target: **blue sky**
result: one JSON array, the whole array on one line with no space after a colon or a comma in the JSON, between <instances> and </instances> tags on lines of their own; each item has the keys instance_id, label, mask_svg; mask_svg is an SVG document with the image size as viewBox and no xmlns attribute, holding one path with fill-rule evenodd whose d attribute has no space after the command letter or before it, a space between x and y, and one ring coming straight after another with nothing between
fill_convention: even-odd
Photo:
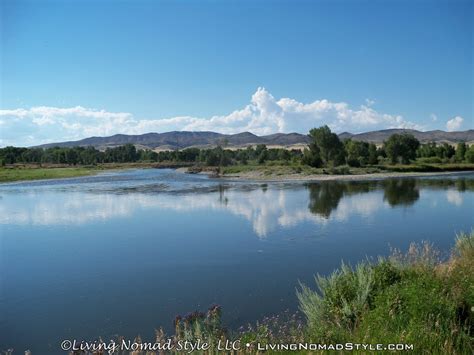
<instances>
[{"instance_id":1,"label":"blue sky","mask_svg":"<svg viewBox=\"0 0 474 355\"><path fill-rule=\"evenodd\" d=\"M473 1L443 1L365 1L361 0L317 1L49 1L17 1L1 0L1 60L0 145L28 145L119 133L139 134L151 131L186 130L209 130L231 133L247 130L259 134L296 131L304 133L311 127L327 124L336 131L358 132L391 127L411 127L425 130L436 129L461 130L473 128Z\"/></svg>"}]
</instances>

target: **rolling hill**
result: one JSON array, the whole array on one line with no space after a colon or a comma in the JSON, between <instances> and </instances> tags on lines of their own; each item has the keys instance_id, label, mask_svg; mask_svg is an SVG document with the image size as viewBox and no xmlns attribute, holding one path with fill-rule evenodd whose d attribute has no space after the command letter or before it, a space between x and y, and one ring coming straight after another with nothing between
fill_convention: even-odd
<instances>
[{"instance_id":1,"label":"rolling hill","mask_svg":"<svg viewBox=\"0 0 474 355\"><path fill-rule=\"evenodd\" d=\"M206 131L195 132L183 131L174 131L163 133L149 133L138 135L119 134L107 137L91 137L76 141L71 141L45 144L38 147L56 147L91 146L101 149L123 145L129 143L151 149L181 149L189 147L212 147L219 144L231 147L244 147L249 145L262 144L273 146L285 146L306 145L309 141L308 136L297 133L278 133L264 136L260 136L247 132L229 135ZM415 130L403 129L389 129L356 134L345 132L338 135L342 139L349 139L372 142L378 145L395 133L410 133L422 142L455 143L463 141L474 143L474 130L454 132L448 132L437 130L424 132Z\"/></svg>"}]
</instances>

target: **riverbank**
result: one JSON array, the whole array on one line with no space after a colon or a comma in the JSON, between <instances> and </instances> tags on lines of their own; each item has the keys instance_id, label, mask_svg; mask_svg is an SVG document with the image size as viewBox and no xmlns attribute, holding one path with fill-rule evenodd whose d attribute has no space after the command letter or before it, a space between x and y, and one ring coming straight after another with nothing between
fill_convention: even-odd
<instances>
[{"instance_id":1,"label":"riverbank","mask_svg":"<svg viewBox=\"0 0 474 355\"><path fill-rule=\"evenodd\" d=\"M225 179L231 179L257 181L272 182L295 181L320 181L343 180L376 180L388 178L405 177L416 177L446 175L457 174L461 172L474 172L474 164L447 164L445 165L409 165L379 166L359 168L350 168L345 166L334 168L313 168L306 166L278 165L245 165L231 166L219 168L211 167L193 167L176 169L180 172L197 174L205 174L211 177L217 177Z\"/></svg>"},{"instance_id":2,"label":"riverbank","mask_svg":"<svg viewBox=\"0 0 474 355\"><path fill-rule=\"evenodd\" d=\"M238 165L223 167L195 166L190 163L182 163L164 162L160 163L150 162L141 162L137 163L107 163L90 166L74 166L55 164L56 165L20 164L0 168L0 183L18 181L67 178L94 175L104 171L113 170L158 168L172 168L182 173L205 174L211 177L227 179L233 179L257 181L318 181L341 180L361 180L380 179L400 177L413 177L447 175L463 172L474 171L474 164L405 165L364 167L365 168L350 168L345 166L333 168L314 168L298 165Z\"/></svg>"},{"instance_id":3,"label":"riverbank","mask_svg":"<svg viewBox=\"0 0 474 355\"><path fill-rule=\"evenodd\" d=\"M459 171L450 171L448 172L402 172L380 173L345 175L310 174L309 175L295 174L269 175L258 172L248 172L241 174L227 174L221 177L227 179L252 180L266 182L304 181L330 181L339 180L344 181L367 180L376 180L392 178L409 177L441 176L459 174Z\"/></svg>"},{"instance_id":4,"label":"riverbank","mask_svg":"<svg viewBox=\"0 0 474 355\"><path fill-rule=\"evenodd\" d=\"M101 170L94 168L79 167L75 168L65 167L63 168L27 168L23 169L17 168L4 168L0 169L0 182L10 182L30 180L55 179L77 177L97 174Z\"/></svg>"},{"instance_id":5,"label":"riverbank","mask_svg":"<svg viewBox=\"0 0 474 355\"><path fill-rule=\"evenodd\" d=\"M95 175L101 172L112 170L139 169L158 168L179 168L185 166L189 166L189 164L157 163L139 162L141 163L107 163L90 166L73 166L57 164L37 165L39 164L19 164L0 168L0 183L35 180L54 179L68 178Z\"/></svg>"}]
</instances>

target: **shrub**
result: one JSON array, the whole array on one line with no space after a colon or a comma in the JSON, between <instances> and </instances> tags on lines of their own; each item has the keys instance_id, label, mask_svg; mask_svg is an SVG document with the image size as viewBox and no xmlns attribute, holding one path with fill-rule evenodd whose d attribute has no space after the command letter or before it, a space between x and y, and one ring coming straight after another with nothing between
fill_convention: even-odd
<instances>
[{"instance_id":1,"label":"shrub","mask_svg":"<svg viewBox=\"0 0 474 355\"><path fill-rule=\"evenodd\" d=\"M375 295L388 287L393 285L399 282L402 278L402 271L387 259L379 259L379 262L373 266L373 291L369 300L370 304L368 304L372 307Z\"/></svg>"},{"instance_id":2,"label":"shrub","mask_svg":"<svg viewBox=\"0 0 474 355\"><path fill-rule=\"evenodd\" d=\"M357 324L360 316L368 305L369 295L373 288L373 271L370 265L363 263L358 265L354 270L349 266L342 264L341 269L336 271L328 277L316 276L315 280L318 288L319 292L315 292L306 286L301 284L301 291L296 292L300 304L300 308L307 318L309 329L320 337L325 340L339 340L337 336L333 337L333 330L340 330L343 332L352 330Z\"/></svg>"}]
</instances>

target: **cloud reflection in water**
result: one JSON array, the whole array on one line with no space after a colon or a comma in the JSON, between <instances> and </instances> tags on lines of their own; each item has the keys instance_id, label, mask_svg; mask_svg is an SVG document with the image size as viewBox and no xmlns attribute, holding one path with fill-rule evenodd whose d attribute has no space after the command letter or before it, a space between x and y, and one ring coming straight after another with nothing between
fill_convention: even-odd
<instances>
[{"instance_id":1,"label":"cloud reflection in water","mask_svg":"<svg viewBox=\"0 0 474 355\"><path fill-rule=\"evenodd\" d=\"M291 227L304 222L324 225L331 221L346 221L352 216L368 219L373 218L381 210L393 207L408 207L416 202L420 197L419 189L425 187L447 189L444 184L411 179L399 179L382 181L341 183L333 181L303 185L225 185L208 186L193 191L185 190L178 193L163 192L159 193L152 189L152 193L146 193L146 187L126 193L123 189L114 189L85 191L72 189L72 191L48 189L25 191L21 193L12 192L3 194L0 209L0 223L22 225L80 225L96 221L104 221L116 218L130 218L141 210L166 210L181 213L196 211L215 210L225 211L244 218L250 222L256 235L262 239L279 227ZM446 200L455 205L462 205L462 192L467 188L465 183L454 183L457 189L450 188L446 193Z\"/></svg>"}]
</instances>

